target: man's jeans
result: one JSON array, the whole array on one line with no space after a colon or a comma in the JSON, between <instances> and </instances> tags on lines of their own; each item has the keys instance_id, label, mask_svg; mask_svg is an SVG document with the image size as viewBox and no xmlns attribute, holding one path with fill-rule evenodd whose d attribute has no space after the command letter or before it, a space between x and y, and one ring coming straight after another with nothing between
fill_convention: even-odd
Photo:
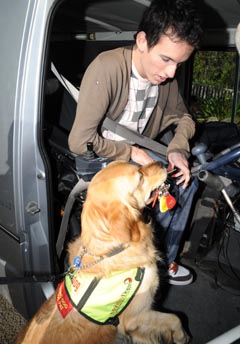
<instances>
[{"instance_id":1,"label":"man's jeans","mask_svg":"<svg viewBox=\"0 0 240 344\"><path fill-rule=\"evenodd\" d=\"M176 259L183 234L189 217L194 196L198 188L198 180L195 176L192 180L190 185L184 190L181 185L176 186L176 179L171 177L171 186L169 191L172 196L174 196L177 202L174 208L164 213L160 213L158 201L154 209L154 221L156 222L155 227L161 227L156 229L156 236L159 236L160 240L164 240L164 245L160 243L165 249L167 264L169 264ZM154 160L161 160L161 158L159 159L158 155L148 151L148 154L151 155Z\"/></svg>"},{"instance_id":2,"label":"man's jeans","mask_svg":"<svg viewBox=\"0 0 240 344\"><path fill-rule=\"evenodd\" d=\"M192 204L195 193L198 187L198 179L195 177L187 188L183 190L182 185L178 186L174 183L169 190L171 195L174 196L177 202L174 208L162 214L159 209L159 204L157 203L154 209L154 219L156 223L155 226L160 228L156 230L156 235L164 240L164 245L166 252L167 264L169 264L175 260L178 253L181 242L182 237L187 223L191 209ZM163 235L161 235L161 231L164 231ZM173 184L175 181L173 177ZM158 234L158 230L160 231Z\"/></svg>"}]
</instances>

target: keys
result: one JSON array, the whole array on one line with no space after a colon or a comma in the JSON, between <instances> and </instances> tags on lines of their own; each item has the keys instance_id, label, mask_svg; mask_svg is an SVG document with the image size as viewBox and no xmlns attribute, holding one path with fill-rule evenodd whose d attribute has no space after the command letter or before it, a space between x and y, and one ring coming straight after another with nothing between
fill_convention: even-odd
<instances>
[{"instance_id":1,"label":"keys","mask_svg":"<svg viewBox=\"0 0 240 344\"><path fill-rule=\"evenodd\" d=\"M176 202L175 198L171 195L168 193L166 193L159 197L159 206L160 212L164 213L165 212L172 209L175 206Z\"/></svg>"},{"instance_id":2,"label":"keys","mask_svg":"<svg viewBox=\"0 0 240 344\"><path fill-rule=\"evenodd\" d=\"M173 208L176 204L176 200L169 192L170 185L168 184L162 184L156 192L154 198L152 206L153 208L155 205L158 198L159 204L159 208L161 213L163 213Z\"/></svg>"}]
</instances>

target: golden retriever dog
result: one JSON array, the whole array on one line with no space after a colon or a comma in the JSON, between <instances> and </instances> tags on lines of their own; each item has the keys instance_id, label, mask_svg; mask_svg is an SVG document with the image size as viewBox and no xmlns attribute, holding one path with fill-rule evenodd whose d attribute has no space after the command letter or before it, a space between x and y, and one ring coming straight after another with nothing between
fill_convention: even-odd
<instances>
[{"instance_id":1,"label":"golden retriever dog","mask_svg":"<svg viewBox=\"0 0 240 344\"><path fill-rule=\"evenodd\" d=\"M142 211L152 198L153 191L163 184L166 179L167 173L160 162L154 162L145 166L139 166L125 162L116 161L111 163L95 175L89 186L81 217L81 236L68 245L69 259L69 269L63 282L59 285L55 294L45 302L30 322L27 328L19 334L16 343L43 344L55 343L60 344L105 344L128 343L148 344L167 343L183 344L188 342L188 338L177 315L154 311L152 307L154 296L159 284L159 276L156 262L160 259L153 243L153 230L150 223L144 221Z\"/></svg>"}]
</instances>

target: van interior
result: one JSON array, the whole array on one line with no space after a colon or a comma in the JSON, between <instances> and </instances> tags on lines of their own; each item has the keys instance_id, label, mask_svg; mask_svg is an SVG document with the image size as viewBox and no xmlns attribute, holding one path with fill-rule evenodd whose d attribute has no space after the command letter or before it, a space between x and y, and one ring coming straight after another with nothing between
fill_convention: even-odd
<instances>
[{"instance_id":1,"label":"van interior","mask_svg":"<svg viewBox=\"0 0 240 344\"><path fill-rule=\"evenodd\" d=\"M168 285L163 282L154 306L158 310L172 311L178 314L191 336L193 344L204 344L239 325L240 313L240 225L239 220L240 198L240 139L240 107L239 96L240 74L240 53L236 46L236 31L240 18L240 0L195 0L204 16L204 37L200 49L179 70L177 76L182 94L191 113L196 118L198 131L191 144L192 148L191 167L197 176L201 166L208 164L221 179L227 194L222 193L222 189L206 182L206 172L199 176L200 184L194 203L181 253L181 261L194 271L194 283L183 288ZM43 87L41 117L39 124L39 139L47 170L50 213L53 215L50 224L51 228L54 268L54 274L58 275L67 270L67 259L66 244L81 233L80 222L81 210L86 194L87 184L95 173L103 167L106 162L99 162L95 157L91 160L70 152L68 145L68 136L74 120L77 104L74 95L79 89L82 77L89 64L100 52L122 46L134 44L134 34L145 8L150 5L150 0L66 0L56 2L49 15L46 36L45 54L43 59L42 78ZM194 80L196 61L200 53L207 57L203 69L210 65L214 70L215 66L206 53L231 54L233 62L231 70L233 77L231 91L231 111L226 120L211 116L202 120L204 114L198 115L196 108L197 101L215 96L200 83ZM67 207L73 189L80 179L84 180L84 185ZM64 236L63 247L56 248L63 224L67 230ZM168 134L160 139L165 146L168 141ZM240 343L240 338L234 343ZM230 88L222 85L223 89Z\"/></svg>"},{"instance_id":2,"label":"van interior","mask_svg":"<svg viewBox=\"0 0 240 344\"><path fill-rule=\"evenodd\" d=\"M76 113L76 101L67 85L66 79L78 90L85 70L89 64L100 52L120 46L134 44L133 36L143 12L150 2L146 0L125 0L85 1L69 0L60 2L49 19L49 28L45 60L42 134L42 147L47 152L54 218L53 227L56 243L59 233L63 211L70 193L79 178L89 181L96 171L93 165L79 170L79 157L69 151L67 140ZM194 338L193 343L204 343L239 324L240 282L239 257L240 227L229 210L229 206L217 189L202 183L196 198L182 253L182 260L195 271L195 282L191 285L181 289L163 287L160 307L157 302L156 307L177 311ZM233 54L235 63L233 67L235 77L232 89L233 96L232 100L233 104L230 120L226 122L213 119L208 121L208 125L201 123L200 128L204 128L191 144L193 148L211 135L215 137L217 132L229 130L230 136L219 144L214 141L211 148L208 140L207 159L213 159L224 150L230 147L239 147L239 124L237 106L239 91L239 53L236 47L235 35L240 16L240 2L236 0L208 0L199 2L199 8L204 14L205 35L199 52L180 68L177 77L187 105L194 116L193 78L195 57L198 53L214 51ZM86 190L83 190L78 196L72 207L69 217L65 244L80 233L79 221ZM240 207L240 176L232 179L228 190L236 208ZM66 266L66 253L63 249L57 270L63 271ZM192 164L196 169L200 162L196 153L192 158ZM239 159L236 159L234 167L239 168ZM60 76L52 71L55 66ZM220 176L226 176L226 171L220 172Z\"/></svg>"}]
</instances>

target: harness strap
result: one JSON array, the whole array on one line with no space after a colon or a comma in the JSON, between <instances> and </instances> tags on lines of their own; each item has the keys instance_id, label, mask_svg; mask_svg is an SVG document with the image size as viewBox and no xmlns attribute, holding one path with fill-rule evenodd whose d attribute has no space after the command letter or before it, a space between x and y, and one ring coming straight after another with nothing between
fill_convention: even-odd
<instances>
[{"instance_id":1,"label":"harness strap","mask_svg":"<svg viewBox=\"0 0 240 344\"><path fill-rule=\"evenodd\" d=\"M11 284L17 284L36 283L59 282L65 275L65 273L62 274L55 275L51 275L43 274L39 275L35 274L22 276L8 276L0 277L0 285Z\"/></svg>"},{"instance_id":2,"label":"harness strap","mask_svg":"<svg viewBox=\"0 0 240 344\"><path fill-rule=\"evenodd\" d=\"M100 281L100 279L98 279L95 277L92 281L88 288L82 297L76 308L79 310L77 311L81 311L82 307L84 306L87 301L89 297L92 293Z\"/></svg>"}]
</instances>

